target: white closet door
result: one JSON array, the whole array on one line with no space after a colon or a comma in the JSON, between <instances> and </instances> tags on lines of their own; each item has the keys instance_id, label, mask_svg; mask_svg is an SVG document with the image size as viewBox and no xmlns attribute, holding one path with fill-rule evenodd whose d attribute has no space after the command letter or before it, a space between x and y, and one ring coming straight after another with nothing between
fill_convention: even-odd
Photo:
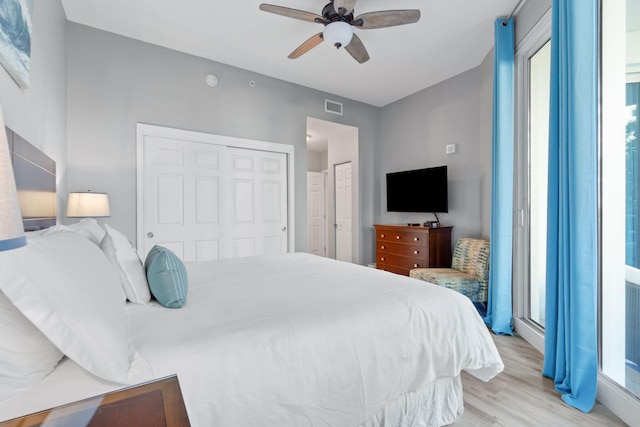
<instances>
[{"instance_id":1,"label":"white closet door","mask_svg":"<svg viewBox=\"0 0 640 427\"><path fill-rule=\"evenodd\" d=\"M225 239L225 229L221 225L225 219L219 209L226 197L225 157L227 148L223 146L193 142L189 142L149 136L145 139L144 156L144 198L143 202L145 231L144 246L144 256L156 244L167 247L185 261L206 261L220 258L223 251L221 244Z\"/></svg>"},{"instance_id":2,"label":"white closet door","mask_svg":"<svg viewBox=\"0 0 640 427\"><path fill-rule=\"evenodd\" d=\"M287 171L285 154L235 148L219 145L150 136L145 136L143 149L144 155L142 179L143 187L142 213L143 223L143 250L140 255L144 257L155 243L164 246L175 252L184 261L203 261L253 255L283 253L287 251L288 238L287 221Z\"/></svg>"},{"instance_id":3,"label":"white closet door","mask_svg":"<svg viewBox=\"0 0 640 427\"><path fill-rule=\"evenodd\" d=\"M229 148L230 162L230 184L229 188L230 200L228 207L230 215L228 226L231 257L237 257L268 254L277 254L287 252L287 213L286 158L285 154L235 148Z\"/></svg>"}]
</instances>

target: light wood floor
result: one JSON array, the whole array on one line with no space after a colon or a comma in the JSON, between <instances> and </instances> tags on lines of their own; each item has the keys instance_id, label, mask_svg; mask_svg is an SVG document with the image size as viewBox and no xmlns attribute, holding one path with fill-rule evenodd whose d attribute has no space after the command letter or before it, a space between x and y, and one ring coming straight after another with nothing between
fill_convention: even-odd
<instances>
[{"instance_id":1,"label":"light wood floor","mask_svg":"<svg viewBox=\"0 0 640 427\"><path fill-rule=\"evenodd\" d=\"M465 411L452 426L507 426L511 427L538 426L573 426L577 427L596 426L627 426L623 422L601 404L597 402L593 410L586 414L565 404L554 389L552 380L541 375L543 359L541 354L520 337L492 335L505 365L505 370L486 384L465 372L462 375Z\"/></svg>"}]
</instances>

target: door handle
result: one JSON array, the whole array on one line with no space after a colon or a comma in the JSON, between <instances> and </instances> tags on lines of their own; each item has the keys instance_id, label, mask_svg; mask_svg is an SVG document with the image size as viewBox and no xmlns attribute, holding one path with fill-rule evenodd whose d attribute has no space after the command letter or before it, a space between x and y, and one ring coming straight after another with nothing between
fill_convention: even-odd
<instances>
[{"instance_id":1,"label":"door handle","mask_svg":"<svg viewBox=\"0 0 640 427\"><path fill-rule=\"evenodd\" d=\"M282 228L282 232L284 232L288 229L287 228L286 226Z\"/></svg>"},{"instance_id":2,"label":"door handle","mask_svg":"<svg viewBox=\"0 0 640 427\"><path fill-rule=\"evenodd\" d=\"M150 232L149 232L145 235L149 238L153 238L154 237L154 233Z\"/></svg>"}]
</instances>

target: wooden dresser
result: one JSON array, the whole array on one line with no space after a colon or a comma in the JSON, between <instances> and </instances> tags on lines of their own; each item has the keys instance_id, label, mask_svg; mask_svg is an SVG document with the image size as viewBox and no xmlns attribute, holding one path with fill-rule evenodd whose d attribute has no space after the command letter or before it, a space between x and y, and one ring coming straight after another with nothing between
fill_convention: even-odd
<instances>
[{"instance_id":1,"label":"wooden dresser","mask_svg":"<svg viewBox=\"0 0 640 427\"><path fill-rule=\"evenodd\" d=\"M450 267L452 254L451 245L451 232L453 227L445 227L431 228L420 226L394 225L375 225L376 233L376 268L404 275L409 275L409 271L414 268L437 267Z\"/></svg>"}]
</instances>

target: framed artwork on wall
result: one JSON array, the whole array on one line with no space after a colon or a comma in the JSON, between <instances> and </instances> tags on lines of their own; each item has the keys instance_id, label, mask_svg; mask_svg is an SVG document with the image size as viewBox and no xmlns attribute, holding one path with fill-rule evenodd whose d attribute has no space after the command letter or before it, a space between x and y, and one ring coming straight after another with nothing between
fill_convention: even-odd
<instances>
[{"instance_id":1,"label":"framed artwork on wall","mask_svg":"<svg viewBox=\"0 0 640 427\"><path fill-rule=\"evenodd\" d=\"M29 83L30 62L31 46L31 36L32 28L31 19L33 4L33 0L2 0L0 3L0 63L21 88L28 89Z\"/></svg>"}]
</instances>

